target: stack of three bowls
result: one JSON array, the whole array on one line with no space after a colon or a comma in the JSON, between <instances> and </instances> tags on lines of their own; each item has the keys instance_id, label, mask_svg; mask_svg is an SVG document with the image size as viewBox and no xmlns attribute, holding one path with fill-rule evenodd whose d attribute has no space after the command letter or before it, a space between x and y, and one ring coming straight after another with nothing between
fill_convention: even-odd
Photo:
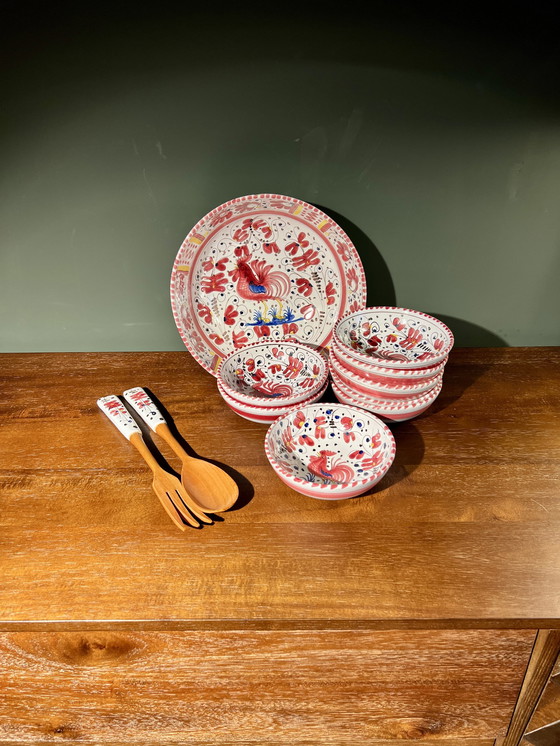
<instances>
[{"instance_id":1,"label":"stack of three bowls","mask_svg":"<svg viewBox=\"0 0 560 746\"><path fill-rule=\"evenodd\" d=\"M325 359L319 352L304 344L290 341L274 342L255 343L235 351L223 360L217 375L218 389L223 399L235 413L251 421L270 424L291 410L295 405L302 406L316 402L324 395L328 382L328 368Z\"/></svg>"},{"instance_id":2,"label":"stack of three bowls","mask_svg":"<svg viewBox=\"0 0 560 746\"><path fill-rule=\"evenodd\" d=\"M388 421L403 421L418 416L433 403L441 391L444 368L454 341L452 332L440 320L414 310L391 307L371 307L347 315L338 322L334 330L329 360L329 365L334 393L341 403L361 407Z\"/></svg>"}]
</instances>

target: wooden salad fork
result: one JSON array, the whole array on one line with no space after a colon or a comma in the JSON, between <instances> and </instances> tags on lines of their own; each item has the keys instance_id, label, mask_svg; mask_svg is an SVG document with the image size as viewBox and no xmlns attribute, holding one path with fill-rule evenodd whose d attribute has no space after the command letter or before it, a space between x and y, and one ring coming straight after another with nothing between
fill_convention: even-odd
<instances>
[{"instance_id":1,"label":"wooden salad fork","mask_svg":"<svg viewBox=\"0 0 560 746\"><path fill-rule=\"evenodd\" d=\"M205 523L212 522L207 516L196 510L186 509L188 496L177 477L171 474L161 467L145 443L140 429L120 399L112 394L101 398L97 402L98 406L117 428L136 448L142 456L152 471L154 478L152 484L153 489L170 518L179 529L183 531L186 527L181 518L193 527L200 528L199 516Z\"/></svg>"},{"instance_id":2,"label":"wooden salad fork","mask_svg":"<svg viewBox=\"0 0 560 746\"><path fill-rule=\"evenodd\" d=\"M206 513L215 513L222 512L230 508L238 500L239 492L237 483L220 467L201 458L190 456L176 439L156 405L143 388L135 387L124 392L123 396L127 402L150 428L165 440L182 462L181 481L188 494L191 501L190 506L193 501L198 509Z\"/></svg>"}]
</instances>

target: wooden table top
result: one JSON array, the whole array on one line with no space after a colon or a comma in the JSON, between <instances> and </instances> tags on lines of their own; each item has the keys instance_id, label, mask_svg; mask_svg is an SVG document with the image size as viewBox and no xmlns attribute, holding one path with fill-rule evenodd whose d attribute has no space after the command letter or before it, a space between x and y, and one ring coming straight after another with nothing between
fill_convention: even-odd
<instances>
[{"instance_id":1,"label":"wooden table top","mask_svg":"<svg viewBox=\"0 0 560 746\"><path fill-rule=\"evenodd\" d=\"M212 378L185 352L137 353L3 354L0 372L1 441L0 450L0 629L117 625L181 629L253 626L258 628L493 627L560 627L560 348L455 349L446 369L442 394L430 410L417 419L393 426L398 450L393 468L371 493L357 499L331 503L305 498L282 484L268 464L262 444L267 427L240 419L223 404ZM241 487L240 503L211 526L178 532L151 490L151 474L137 453L95 406L98 397L137 385L148 387L166 407L184 438L198 454L230 466ZM156 440L171 465L179 466L167 446Z\"/></svg>"}]
</instances>

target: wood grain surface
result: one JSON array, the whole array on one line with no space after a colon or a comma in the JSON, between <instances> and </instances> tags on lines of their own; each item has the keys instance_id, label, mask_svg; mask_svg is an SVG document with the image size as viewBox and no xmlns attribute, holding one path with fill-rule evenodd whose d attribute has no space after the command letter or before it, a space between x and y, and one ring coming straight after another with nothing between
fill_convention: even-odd
<instances>
[{"instance_id":1,"label":"wood grain surface","mask_svg":"<svg viewBox=\"0 0 560 746\"><path fill-rule=\"evenodd\" d=\"M442 394L430 410L419 418L393 427L397 444L396 464L372 493L353 500L331 503L312 500L290 490L273 473L262 450L266 427L240 419L227 408L217 392L215 381L185 353L3 354L0 375L1 446L0 451L0 625L115 622L196 626L217 623L244 625L383 625L560 627L560 350L555 348L455 350L446 369ZM148 387L168 410L186 441L198 454L230 466L242 490L239 504L210 527L179 533L152 494L150 473L133 449L96 408L96 398L136 385ZM180 464L160 439L157 444L175 469Z\"/></svg>"},{"instance_id":2,"label":"wood grain surface","mask_svg":"<svg viewBox=\"0 0 560 746\"><path fill-rule=\"evenodd\" d=\"M46 633L0 633L0 737L7 741L56 740L103 743L116 740L189 743L372 744L385 740L455 743L474 738L476 744L504 732L517 695L535 634L527 630L480 631L270 632L123 633L107 630L102 632Z\"/></svg>"},{"instance_id":3,"label":"wood grain surface","mask_svg":"<svg viewBox=\"0 0 560 746\"><path fill-rule=\"evenodd\" d=\"M430 738L420 740L421 746L501 746L492 738L447 738L443 741L439 739L434 740ZM125 741L124 740L103 740L104 746L128 746L131 742L137 746L154 746L154 738L144 742L137 739ZM54 743L72 743L72 741L64 740L64 730L55 736L45 739L32 739L33 746L50 746ZM393 739L385 739L381 740L375 739L362 742L364 746L403 746ZM227 746L232 741L196 740L196 746ZM323 746L324 741L305 739L305 741L293 741L293 746ZM235 746L259 746L262 742L259 737L255 739L240 741L235 741ZM166 738L164 746L185 746L184 739ZM285 741L272 740L266 742L266 746L285 746ZM14 741L0 740L0 746L14 746ZM335 746L345 746L348 742L339 740ZM87 741L78 741L74 743L87 743Z\"/></svg>"}]
</instances>

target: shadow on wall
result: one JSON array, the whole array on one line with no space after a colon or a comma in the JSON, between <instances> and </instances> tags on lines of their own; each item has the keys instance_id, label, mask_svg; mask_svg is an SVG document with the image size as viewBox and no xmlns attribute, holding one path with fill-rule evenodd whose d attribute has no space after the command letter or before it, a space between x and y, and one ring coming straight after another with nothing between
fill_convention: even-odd
<instances>
[{"instance_id":1,"label":"shadow on wall","mask_svg":"<svg viewBox=\"0 0 560 746\"><path fill-rule=\"evenodd\" d=\"M501 337L495 333L479 325L466 320L433 311L428 309L425 312L441 320L450 328L454 335L455 339L455 346L460 347L506 347L510 345Z\"/></svg>"},{"instance_id":2,"label":"shadow on wall","mask_svg":"<svg viewBox=\"0 0 560 746\"><path fill-rule=\"evenodd\" d=\"M359 252L367 279L367 302L368 306L376 305L397 306L396 290L387 264L382 255L371 239L357 226L351 221L337 212L322 205L314 203L316 207L322 211L338 223L347 234L352 242ZM455 337L455 346L460 347L503 347L509 345L504 339L495 333L475 323L427 309L419 309L443 321L452 331Z\"/></svg>"},{"instance_id":3,"label":"shadow on wall","mask_svg":"<svg viewBox=\"0 0 560 746\"><path fill-rule=\"evenodd\" d=\"M396 294L394 284L388 267L383 257L371 239L357 226L347 218L333 210L318 204L314 205L334 220L347 234L359 253L366 275L368 292L367 305L377 305L396 306Z\"/></svg>"}]
</instances>

